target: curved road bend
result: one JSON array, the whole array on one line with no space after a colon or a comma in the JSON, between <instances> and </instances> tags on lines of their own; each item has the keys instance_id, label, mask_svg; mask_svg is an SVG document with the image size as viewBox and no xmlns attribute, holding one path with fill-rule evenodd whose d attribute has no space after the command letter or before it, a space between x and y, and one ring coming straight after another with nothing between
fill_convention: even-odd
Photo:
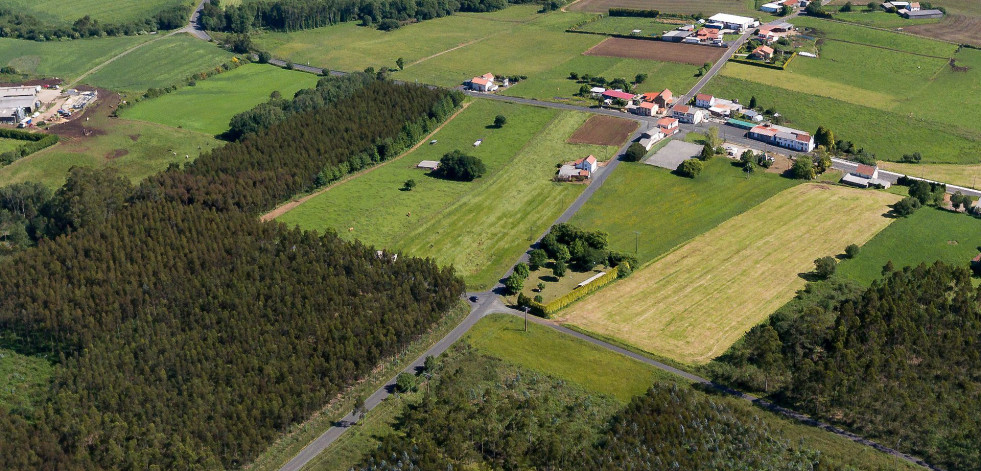
<instances>
[{"instance_id":1,"label":"curved road bend","mask_svg":"<svg viewBox=\"0 0 981 471\"><path fill-rule=\"evenodd\" d=\"M209 3L211 0L200 0L192 14L188 25L176 32L186 32L199 39L206 41L210 41L211 39L210 35L204 29L200 22L200 16L205 4Z\"/></svg>"}]
</instances>

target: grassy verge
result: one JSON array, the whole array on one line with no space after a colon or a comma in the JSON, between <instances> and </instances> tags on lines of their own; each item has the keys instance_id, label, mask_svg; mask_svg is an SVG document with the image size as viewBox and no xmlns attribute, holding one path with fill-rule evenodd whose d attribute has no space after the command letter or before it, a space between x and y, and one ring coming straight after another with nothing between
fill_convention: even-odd
<instances>
[{"instance_id":1,"label":"grassy verge","mask_svg":"<svg viewBox=\"0 0 981 471\"><path fill-rule=\"evenodd\" d=\"M469 305L461 302L459 307L453 310L428 333L414 343L399 356L381 364L366 378L361 382L342 394L305 422L295 426L281 438L274 443L247 468L254 471L276 470L298 453L301 449L324 432L335 422L351 411L355 398L359 395L367 397L408 365L440 339L450 332L470 311ZM350 460L354 456L360 456L359 450L367 450L370 445L362 445L360 440L350 440L354 443L355 451L351 450L349 440L345 439L337 442L343 445L337 452L332 452L334 447L329 448L325 453L335 453L338 458ZM391 417L398 408L389 400L368 414L369 418L379 416L372 423L381 428L387 427L384 417Z\"/></svg>"}]
</instances>

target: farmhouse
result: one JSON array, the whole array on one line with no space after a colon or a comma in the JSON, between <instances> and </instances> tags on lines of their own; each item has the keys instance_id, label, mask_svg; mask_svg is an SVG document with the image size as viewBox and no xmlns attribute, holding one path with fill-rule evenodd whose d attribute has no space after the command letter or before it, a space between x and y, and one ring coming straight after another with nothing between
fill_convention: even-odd
<instances>
[{"instance_id":1,"label":"farmhouse","mask_svg":"<svg viewBox=\"0 0 981 471\"><path fill-rule=\"evenodd\" d=\"M440 164L439 161L423 160L417 164L416 168L424 169L429 170L437 170Z\"/></svg>"},{"instance_id":2,"label":"farmhouse","mask_svg":"<svg viewBox=\"0 0 981 471\"><path fill-rule=\"evenodd\" d=\"M595 172L598 168L598 161L593 155L589 155L588 157L576 160L573 165L575 168L588 171L590 173Z\"/></svg>"},{"instance_id":3,"label":"farmhouse","mask_svg":"<svg viewBox=\"0 0 981 471\"><path fill-rule=\"evenodd\" d=\"M887 181L878 178L878 168L873 166L863 164L859 164L857 167L842 178L842 182L851 185L863 188L867 188L874 185L888 188L892 185Z\"/></svg>"},{"instance_id":4,"label":"farmhouse","mask_svg":"<svg viewBox=\"0 0 981 471\"><path fill-rule=\"evenodd\" d=\"M656 124L660 131L666 135L671 135L678 131L679 122L678 119L665 117L658 120Z\"/></svg>"},{"instance_id":5,"label":"farmhouse","mask_svg":"<svg viewBox=\"0 0 981 471\"><path fill-rule=\"evenodd\" d=\"M672 93L669 89L665 89L659 93L646 93L642 95L643 101L651 102L657 104L659 108L666 108L673 102L673 98Z\"/></svg>"},{"instance_id":6,"label":"farmhouse","mask_svg":"<svg viewBox=\"0 0 981 471\"><path fill-rule=\"evenodd\" d=\"M705 94L697 94L695 98L695 106L703 108L709 108L715 105L715 97L711 95Z\"/></svg>"},{"instance_id":7,"label":"farmhouse","mask_svg":"<svg viewBox=\"0 0 981 471\"><path fill-rule=\"evenodd\" d=\"M760 9L761 11L769 13L775 13L779 12L782 8L782 3L776 2L770 2L772 3L767 3L761 6Z\"/></svg>"},{"instance_id":8,"label":"farmhouse","mask_svg":"<svg viewBox=\"0 0 981 471\"><path fill-rule=\"evenodd\" d=\"M589 178L589 171L587 170L578 169L572 165L562 165L559 170L556 179L560 181L583 181Z\"/></svg>"},{"instance_id":9,"label":"farmhouse","mask_svg":"<svg viewBox=\"0 0 981 471\"><path fill-rule=\"evenodd\" d=\"M685 123L698 124L705 118L705 111L700 109L696 109L686 105L678 105L671 112L672 117L678 119L680 122Z\"/></svg>"},{"instance_id":10,"label":"farmhouse","mask_svg":"<svg viewBox=\"0 0 981 471\"><path fill-rule=\"evenodd\" d=\"M910 3L907 9L911 11L920 11L920 4L917 2L913 2L911 3Z\"/></svg>"},{"instance_id":11,"label":"farmhouse","mask_svg":"<svg viewBox=\"0 0 981 471\"><path fill-rule=\"evenodd\" d=\"M652 102L642 101L639 105L635 106L631 111L635 114L643 116L654 116L658 111L658 105Z\"/></svg>"},{"instance_id":12,"label":"farmhouse","mask_svg":"<svg viewBox=\"0 0 981 471\"><path fill-rule=\"evenodd\" d=\"M764 61L771 61L773 57L774 49L768 46L761 45L752 51L751 56Z\"/></svg>"},{"instance_id":13,"label":"farmhouse","mask_svg":"<svg viewBox=\"0 0 981 471\"><path fill-rule=\"evenodd\" d=\"M636 95L618 90L607 90L603 92L602 97L612 101L612 100L619 99L628 102L632 101Z\"/></svg>"},{"instance_id":14,"label":"farmhouse","mask_svg":"<svg viewBox=\"0 0 981 471\"><path fill-rule=\"evenodd\" d=\"M786 37L794 34L794 26L789 23L781 23L776 25L765 25L760 27L757 33L757 38L766 42L766 43L770 43L783 37Z\"/></svg>"},{"instance_id":15,"label":"farmhouse","mask_svg":"<svg viewBox=\"0 0 981 471\"><path fill-rule=\"evenodd\" d=\"M696 32L696 37L699 42L710 42L722 39L722 35L721 30L705 27Z\"/></svg>"},{"instance_id":16,"label":"farmhouse","mask_svg":"<svg viewBox=\"0 0 981 471\"><path fill-rule=\"evenodd\" d=\"M907 19L921 19L942 18L944 15L942 11L933 9L927 10L923 10L911 11L906 9L898 11L900 15Z\"/></svg>"},{"instance_id":17,"label":"farmhouse","mask_svg":"<svg viewBox=\"0 0 981 471\"><path fill-rule=\"evenodd\" d=\"M494 76L489 73L479 77L474 77L466 83L467 87L472 90L482 92L490 92L498 90L498 86L494 84Z\"/></svg>"},{"instance_id":18,"label":"farmhouse","mask_svg":"<svg viewBox=\"0 0 981 471\"><path fill-rule=\"evenodd\" d=\"M675 42L681 42L685 39L691 36L691 32L682 30L674 30L676 31L665 32L661 37L662 41Z\"/></svg>"},{"instance_id":19,"label":"farmhouse","mask_svg":"<svg viewBox=\"0 0 981 471\"><path fill-rule=\"evenodd\" d=\"M748 137L757 140L781 147L803 152L809 152L813 150L815 145L813 136L806 132L786 127L772 124L764 124L753 127L748 133Z\"/></svg>"},{"instance_id":20,"label":"farmhouse","mask_svg":"<svg viewBox=\"0 0 981 471\"><path fill-rule=\"evenodd\" d=\"M719 13L709 18L710 22L722 24L727 29L742 31L755 25L756 21L752 18L722 13Z\"/></svg>"}]
</instances>

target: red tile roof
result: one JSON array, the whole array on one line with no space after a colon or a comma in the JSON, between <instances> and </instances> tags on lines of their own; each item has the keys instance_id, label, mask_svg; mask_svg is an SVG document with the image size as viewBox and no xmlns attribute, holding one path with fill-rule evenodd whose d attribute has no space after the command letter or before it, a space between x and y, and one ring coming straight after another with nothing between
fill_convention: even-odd
<instances>
[{"instance_id":1,"label":"red tile roof","mask_svg":"<svg viewBox=\"0 0 981 471\"><path fill-rule=\"evenodd\" d=\"M636 96L634 94L613 90L608 90L603 93L603 96L616 99L631 100Z\"/></svg>"},{"instance_id":2,"label":"red tile roof","mask_svg":"<svg viewBox=\"0 0 981 471\"><path fill-rule=\"evenodd\" d=\"M981 262L981 252L972 259L972 262Z\"/></svg>"},{"instance_id":3,"label":"red tile roof","mask_svg":"<svg viewBox=\"0 0 981 471\"><path fill-rule=\"evenodd\" d=\"M482 75L482 78L492 81L495 79L494 75L490 73L489 73Z\"/></svg>"},{"instance_id":4,"label":"red tile roof","mask_svg":"<svg viewBox=\"0 0 981 471\"><path fill-rule=\"evenodd\" d=\"M475 77L471 79L471 83L479 85L487 85L491 82L490 81L483 78Z\"/></svg>"},{"instance_id":5,"label":"red tile roof","mask_svg":"<svg viewBox=\"0 0 981 471\"><path fill-rule=\"evenodd\" d=\"M774 51L773 48L766 46L760 45L762 46L757 47L753 52L753 54L761 54L772 55Z\"/></svg>"},{"instance_id":6,"label":"red tile roof","mask_svg":"<svg viewBox=\"0 0 981 471\"><path fill-rule=\"evenodd\" d=\"M656 96L658 96L663 98L667 100L671 100L672 98L672 93L669 89L665 89Z\"/></svg>"},{"instance_id":7,"label":"red tile roof","mask_svg":"<svg viewBox=\"0 0 981 471\"><path fill-rule=\"evenodd\" d=\"M863 164L859 164L856 169L856 173L864 175L873 175L876 169L877 168L867 165Z\"/></svg>"},{"instance_id":8,"label":"red tile roof","mask_svg":"<svg viewBox=\"0 0 981 471\"><path fill-rule=\"evenodd\" d=\"M639 107L647 109L654 109L657 105L651 102L644 102L640 104Z\"/></svg>"},{"instance_id":9,"label":"red tile roof","mask_svg":"<svg viewBox=\"0 0 981 471\"><path fill-rule=\"evenodd\" d=\"M675 111L682 113L687 113L690 111L690 107L686 105L679 105L674 108L674 112Z\"/></svg>"},{"instance_id":10,"label":"red tile roof","mask_svg":"<svg viewBox=\"0 0 981 471\"><path fill-rule=\"evenodd\" d=\"M677 125L678 121L678 120L674 118L665 117L660 119L657 122L657 126L663 128L670 127L673 125Z\"/></svg>"},{"instance_id":11,"label":"red tile roof","mask_svg":"<svg viewBox=\"0 0 981 471\"><path fill-rule=\"evenodd\" d=\"M705 94L697 94L696 96L696 100L703 101L710 101L714 99L715 98L711 95Z\"/></svg>"},{"instance_id":12,"label":"red tile roof","mask_svg":"<svg viewBox=\"0 0 981 471\"><path fill-rule=\"evenodd\" d=\"M811 138L810 134L805 133L801 133L803 134L795 134L796 138L797 141L804 142L810 142Z\"/></svg>"},{"instance_id":13,"label":"red tile roof","mask_svg":"<svg viewBox=\"0 0 981 471\"><path fill-rule=\"evenodd\" d=\"M592 164L596 163L597 159L592 155L590 155L584 159L588 163Z\"/></svg>"}]
</instances>

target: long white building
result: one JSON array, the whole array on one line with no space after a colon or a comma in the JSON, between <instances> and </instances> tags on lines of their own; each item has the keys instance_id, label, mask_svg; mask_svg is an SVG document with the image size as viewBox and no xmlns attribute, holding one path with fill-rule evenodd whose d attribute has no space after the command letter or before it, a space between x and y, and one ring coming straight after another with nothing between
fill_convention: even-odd
<instances>
[{"instance_id":1,"label":"long white building","mask_svg":"<svg viewBox=\"0 0 981 471\"><path fill-rule=\"evenodd\" d=\"M747 29L756 25L756 20L752 18L722 13L719 13L709 18L709 22L722 24L727 29L737 30L742 31Z\"/></svg>"},{"instance_id":2,"label":"long white building","mask_svg":"<svg viewBox=\"0 0 981 471\"><path fill-rule=\"evenodd\" d=\"M782 126L771 124L764 124L753 127L749 132L748 136L753 139L769 143L778 146L802 152L811 152L815 147L814 138L809 133L802 131Z\"/></svg>"}]
</instances>

